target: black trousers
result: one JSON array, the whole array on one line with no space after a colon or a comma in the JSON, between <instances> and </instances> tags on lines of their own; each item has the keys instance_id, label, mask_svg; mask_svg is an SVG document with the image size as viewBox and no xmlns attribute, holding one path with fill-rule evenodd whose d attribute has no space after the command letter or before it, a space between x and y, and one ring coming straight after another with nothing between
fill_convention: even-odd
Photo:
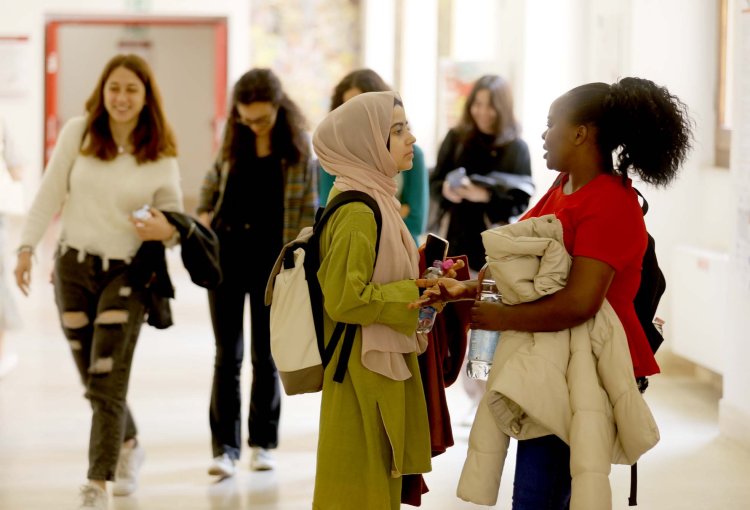
<instances>
[{"instance_id":1,"label":"black trousers","mask_svg":"<svg viewBox=\"0 0 750 510\"><path fill-rule=\"evenodd\" d=\"M244 353L244 338L243 329L245 301L248 295L250 303L250 352L252 368L252 378L248 422L248 445L272 449L277 447L281 399L278 373L270 353L270 308L264 305L265 286L278 250L274 253L266 245L264 254L250 248L263 243L238 242L226 236L220 236L223 280L219 287L208 292L216 349L210 408L210 421L213 456L219 456L226 453L233 459L238 459L241 451L241 394L240 379Z\"/></svg>"},{"instance_id":2,"label":"black trousers","mask_svg":"<svg viewBox=\"0 0 750 510\"><path fill-rule=\"evenodd\" d=\"M140 292L130 287L127 277L128 266L123 261L111 260L106 264L97 256L82 254L73 248L56 253L54 277L55 296L63 331L69 342L71 351L93 411L90 434L88 479L113 481L122 442L137 436L137 429L126 400L133 355L144 317L144 307ZM111 311L125 312L124 321L107 322L100 319L103 313ZM67 323L63 315L73 313L78 315L77 324Z\"/></svg>"}]
</instances>

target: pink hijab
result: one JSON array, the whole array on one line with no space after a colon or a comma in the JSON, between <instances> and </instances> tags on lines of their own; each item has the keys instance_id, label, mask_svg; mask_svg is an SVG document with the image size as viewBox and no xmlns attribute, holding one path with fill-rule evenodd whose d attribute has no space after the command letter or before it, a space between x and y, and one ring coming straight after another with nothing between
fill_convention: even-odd
<instances>
[{"instance_id":1,"label":"pink hijab","mask_svg":"<svg viewBox=\"0 0 750 510\"><path fill-rule=\"evenodd\" d=\"M400 215L400 203L396 197L397 185L394 178L399 171L386 145L390 132L396 95L392 92L372 92L357 95L328 114L318 126L313 136L313 146L323 169L335 177L334 187L340 190L359 190L372 196L378 203L382 216L382 230L378 254L372 279L373 283L385 283L418 277L419 254L412 238ZM404 353L423 352L426 347L426 339L421 335L401 333L385 325L376 323L362 327L362 363L366 368L395 380L407 380L411 375L403 356Z\"/></svg>"}]
</instances>

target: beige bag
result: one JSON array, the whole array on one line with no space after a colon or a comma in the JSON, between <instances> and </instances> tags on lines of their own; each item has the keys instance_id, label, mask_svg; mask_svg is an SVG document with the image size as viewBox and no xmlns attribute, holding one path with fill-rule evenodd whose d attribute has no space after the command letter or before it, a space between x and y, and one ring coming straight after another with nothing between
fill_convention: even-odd
<instances>
[{"instance_id":1,"label":"beige bag","mask_svg":"<svg viewBox=\"0 0 750 510\"><path fill-rule=\"evenodd\" d=\"M376 201L364 192L351 190L337 194L318 215L314 227L304 227L295 239L283 247L272 270L266 287L265 302L270 308L270 341L271 353L279 373L285 392L289 395L316 392L322 389L325 368L332 358L339 341L343 337L342 349L333 379L336 383L343 381L358 324L337 323L329 343L324 343L324 313L322 292L317 277L320 262L319 255L320 232L328 219L338 207L353 201L360 201L372 208L377 224L377 247L379 243L381 226L381 214Z\"/></svg>"},{"instance_id":2,"label":"beige bag","mask_svg":"<svg viewBox=\"0 0 750 510\"><path fill-rule=\"evenodd\" d=\"M270 316L270 344L272 356L278 370L285 391L288 395L321 391L324 368L320 353L313 316L312 307L305 271L304 262L306 253L303 246L286 246L275 266L268 284L266 302L271 305ZM312 233L312 228L306 227L296 241L304 243ZM284 264L285 257L288 261L291 253L293 264Z\"/></svg>"}]
</instances>

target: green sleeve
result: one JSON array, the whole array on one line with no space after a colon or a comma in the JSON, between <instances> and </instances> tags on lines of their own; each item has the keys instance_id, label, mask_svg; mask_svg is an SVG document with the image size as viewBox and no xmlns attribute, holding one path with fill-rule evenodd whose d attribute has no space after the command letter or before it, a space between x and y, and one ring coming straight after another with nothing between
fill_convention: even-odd
<instances>
[{"instance_id":1,"label":"green sleeve","mask_svg":"<svg viewBox=\"0 0 750 510\"><path fill-rule=\"evenodd\" d=\"M321 167L319 167L318 180L319 194L318 192L319 199L319 203L321 207L325 206L327 203L329 194L334 182L335 177L328 173Z\"/></svg>"},{"instance_id":2,"label":"green sleeve","mask_svg":"<svg viewBox=\"0 0 750 510\"><path fill-rule=\"evenodd\" d=\"M425 232L427 219L429 192L428 173L425 164L423 151L418 146L414 145L413 169L403 172L403 188L401 198L401 202L409 206L409 213L404 221L418 246L420 236Z\"/></svg>"},{"instance_id":3,"label":"green sleeve","mask_svg":"<svg viewBox=\"0 0 750 510\"><path fill-rule=\"evenodd\" d=\"M324 299L325 311L332 321L366 325L377 323L384 324L404 334L415 333L418 311L407 309L407 304L418 299L419 293L414 281L409 279L385 283L371 283L375 259L376 225L373 213L366 204L355 202L343 206L331 216L322 233L321 242L321 263L318 274Z\"/></svg>"}]
</instances>

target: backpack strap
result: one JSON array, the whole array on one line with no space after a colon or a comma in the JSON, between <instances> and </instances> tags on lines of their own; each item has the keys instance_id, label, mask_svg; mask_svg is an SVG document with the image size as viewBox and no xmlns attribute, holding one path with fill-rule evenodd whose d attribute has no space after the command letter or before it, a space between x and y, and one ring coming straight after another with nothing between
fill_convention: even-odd
<instances>
[{"instance_id":1,"label":"backpack strap","mask_svg":"<svg viewBox=\"0 0 750 510\"><path fill-rule=\"evenodd\" d=\"M356 331L356 325L351 324L337 323L327 346L323 342L324 336L323 306L322 299L322 292L317 276L320 258L320 235L327 221L339 207L351 202L363 202L371 209L375 217L377 232L375 250L376 262L378 253L382 227L382 216L378 205L374 198L364 192L353 190L348 190L340 193L332 198L324 208L318 208L312 236L309 240L306 252L306 260L317 261L318 264L305 264L305 271L311 298L311 305L319 351L324 369L328 365L338 344L340 338L346 327L346 333L342 350L334 377L335 382L342 382L351 352Z\"/></svg>"},{"instance_id":2,"label":"backpack strap","mask_svg":"<svg viewBox=\"0 0 750 510\"><path fill-rule=\"evenodd\" d=\"M366 193L355 190L348 190L340 193L332 198L324 208L320 208L316 214L316 218L314 231L319 234L329 218L337 209L345 204L352 202L362 202L369 206L375 217L377 228L376 253L376 261L382 227L382 216L378 205L374 198Z\"/></svg>"},{"instance_id":3,"label":"backpack strap","mask_svg":"<svg viewBox=\"0 0 750 510\"><path fill-rule=\"evenodd\" d=\"M631 465L630 493L628 499L628 506L637 506L637 462ZM641 200L641 204L642 214L645 216L649 208L648 202L643 195L637 188L633 187L634 190ZM643 394L648 386L649 382L647 377L638 377L636 380L640 394ZM648 242L653 245L654 241L651 235L648 233ZM648 330L644 329L650 344L652 342Z\"/></svg>"},{"instance_id":4,"label":"backpack strap","mask_svg":"<svg viewBox=\"0 0 750 510\"><path fill-rule=\"evenodd\" d=\"M634 463L631 467L631 479L630 492L628 500L628 506L637 506L637 501L636 497L637 493L637 463Z\"/></svg>"},{"instance_id":5,"label":"backpack strap","mask_svg":"<svg viewBox=\"0 0 750 510\"><path fill-rule=\"evenodd\" d=\"M641 205L642 213L644 216L647 214L649 207L648 203L644 196L642 194L637 188L633 187L633 189L640 198L642 202Z\"/></svg>"},{"instance_id":6,"label":"backpack strap","mask_svg":"<svg viewBox=\"0 0 750 510\"><path fill-rule=\"evenodd\" d=\"M344 378L353 346L353 344L357 329L357 325L353 324L347 324L341 353L333 379L335 381L341 383Z\"/></svg>"}]
</instances>

